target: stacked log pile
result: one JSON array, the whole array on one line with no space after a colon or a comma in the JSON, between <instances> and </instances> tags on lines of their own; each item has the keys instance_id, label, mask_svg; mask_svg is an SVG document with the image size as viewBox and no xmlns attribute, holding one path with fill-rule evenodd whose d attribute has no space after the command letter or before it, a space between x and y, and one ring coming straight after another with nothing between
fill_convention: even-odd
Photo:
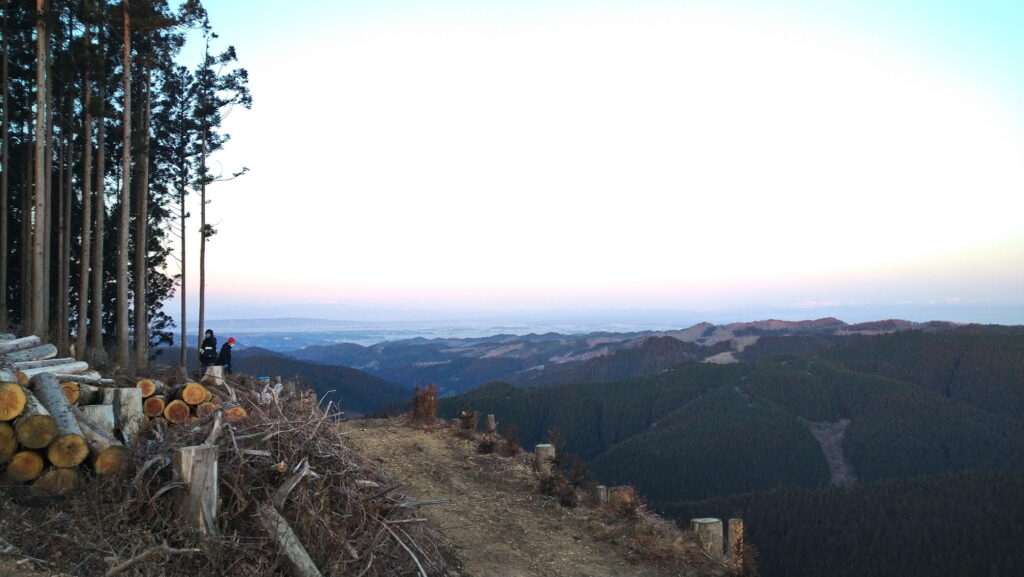
<instances>
[{"instance_id":1,"label":"stacked log pile","mask_svg":"<svg viewBox=\"0 0 1024 577\"><path fill-rule=\"evenodd\" d=\"M131 461L122 439L131 440L139 428L131 426L132 403L127 401L112 381L89 369L89 364L69 358L56 358L56 348L34 336L16 338L5 334L0 339L0 480L6 484L31 485L35 494L64 494L78 488L83 470L90 470L100 476L111 475L123 469Z\"/></svg>"},{"instance_id":2,"label":"stacked log pile","mask_svg":"<svg viewBox=\"0 0 1024 577\"><path fill-rule=\"evenodd\" d=\"M223 411L224 418L231 424L244 419L247 413L243 407L239 405L233 388L221 377L212 378L209 374L204 376L203 383L190 381L174 386L167 386L160 381L149 378L140 379L135 386L141 394L143 411L150 426L169 425L181 425L200 422L212 416L219 410ZM221 367L211 367L211 369L221 369Z\"/></svg>"}]
</instances>

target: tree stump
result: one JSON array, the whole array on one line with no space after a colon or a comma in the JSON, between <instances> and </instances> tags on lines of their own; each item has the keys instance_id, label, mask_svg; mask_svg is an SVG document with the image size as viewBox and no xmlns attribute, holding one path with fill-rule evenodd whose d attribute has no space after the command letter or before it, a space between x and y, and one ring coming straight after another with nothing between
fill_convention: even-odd
<instances>
[{"instance_id":1,"label":"tree stump","mask_svg":"<svg viewBox=\"0 0 1024 577\"><path fill-rule=\"evenodd\" d=\"M218 495L218 447L214 445L200 445L176 449L173 454L173 467L175 478L185 484L186 488L179 493L178 502L179 514L197 530L205 534L214 534L218 533L216 524Z\"/></svg>"},{"instance_id":2,"label":"tree stump","mask_svg":"<svg viewBox=\"0 0 1024 577\"><path fill-rule=\"evenodd\" d=\"M535 448L534 469L543 476L551 474L552 461L555 457L555 447L550 444L538 444Z\"/></svg>"},{"instance_id":3,"label":"tree stump","mask_svg":"<svg viewBox=\"0 0 1024 577\"><path fill-rule=\"evenodd\" d=\"M116 417L117 426L126 444L131 445L145 428L146 422L142 407L142 397L140 388L117 388L113 404Z\"/></svg>"},{"instance_id":4,"label":"tree stump","mask_svg":"<svg viewBox=\"0 0 1024 577\"><path fill-rule=\"evenodd\" d=\"M201 384L208 385L220 385L224 383L223 366L208 366L200 382Z\"/></svg>"},{"instance_id":5,"label":"tree stump","mask_svg":"<svg viewBox=\"0 0 1024 577\"><path fill-rule=\"evenodd\" d=\"M599 485L594 487L594 497L595 501L598 506L605 506L608 502L609 496L608 487L603 485Z\"/></svg>"},{"instance_id":6,"label":"tree stump","mask_svg":"<svg viewBox=\"0 0 1024 577\"><path fill-rule=\"evenodd\" d=\"M726 556L728 560L735 562L741 562L742 551L744 542L744 523L742 519L734 518L728 520L728 544Z\"/></svg>"},{"instance_id":7,"label":"tree stump","mask_svg":"<svg viewBox=\"0 0 1024 577\"><path fill-rule=\"evenodd\" d=\"M723 527L721 519L713 518L693 518L691 521L691 530L696 536L704 552L713 558L719 560L723 558L724 549L723 538Z\"/></svg>"},{"instance_id":8,"label":"tree stump","mask_svg":"<svg viewBox=\"0 0 1024 577\"><path fill-rule=\"evenodd\" d=\"M113 437L116 427L116 419L113 405L84 405L78 407L83 417L88 423L92 427Z\"/></svg>"},{"instance_id":9,"label":"tree stump","mask_svg":"<svg viewBox=\"0 0 1024 577\"><path fill-rule=\"evenodd\" d=\"M490 434L495 434L497 431L496 419L494 414L487 414L486 417L486 424L485 433Z\"/></svg>"}]
</instances>

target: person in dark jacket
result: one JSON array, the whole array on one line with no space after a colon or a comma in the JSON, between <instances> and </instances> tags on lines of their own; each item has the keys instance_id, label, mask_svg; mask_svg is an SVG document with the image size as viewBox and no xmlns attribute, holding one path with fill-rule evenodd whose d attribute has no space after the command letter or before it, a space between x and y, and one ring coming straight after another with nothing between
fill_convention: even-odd
<instances>
[{"instance_id":1,"label":"person in dark jacket","mask_svg":"<svg viewBox=\"0 0 1024 577\"><path fill-rule=\"evenodd\" d=\"M205 331L205 337L200 348L199 360L201 365L204 370L209 366L215 364L217 357L217 341L213 331L209 329Z\"/></svg>"},{"instance_id":2,"label":"person in dark jacket","mask_svg":"<svg viewBox=\"0 0 1024 577\"><path fill-rule=\"evenodd\" d=\"M224 372L228 374L232 374L231 359L231 351L236 341L233 337L229 337L226 343L221 348L215 364L224 367Z\"/></svg>"}]
</instances>

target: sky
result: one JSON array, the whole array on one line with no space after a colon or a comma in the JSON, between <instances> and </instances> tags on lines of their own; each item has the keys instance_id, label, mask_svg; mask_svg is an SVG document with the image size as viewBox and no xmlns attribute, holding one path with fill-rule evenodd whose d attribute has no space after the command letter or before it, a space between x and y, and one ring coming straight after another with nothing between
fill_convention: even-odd
<instances>
[{"instance_id":1,"label":"sky","mask_svg":"<svg viewBox=\"0 0 1024 577\"><path fill-rule=\"evenodd\" d=\"M233 44L250 78L254 107L229 111L224 126L233 139L214 159L225 175L247 166L246 176L209 187L209 219L219 231L208 245L208 318L286 316L299 305L327 310L457 311L590 310L788 311L805 319L836 307L907 318L1024 324L1024 2L922 0L658 1L335 1L205 0L220 49ZM201 46L190 45L180 59L198 62Z\"/></svg>"}]
</instances>

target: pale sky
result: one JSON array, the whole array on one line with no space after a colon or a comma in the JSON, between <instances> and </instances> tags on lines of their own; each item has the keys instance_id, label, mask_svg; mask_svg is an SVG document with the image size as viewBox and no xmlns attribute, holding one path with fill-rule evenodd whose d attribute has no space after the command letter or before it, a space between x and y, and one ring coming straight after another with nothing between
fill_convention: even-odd
<instances>
[{"instance_id":1,"label":"pale sky","mask_svg":"<svg viewBox=\"0 0 1024 577\"><path fill-rule=\"evenodd\" d=\"M1015 305L1020 314L1004 322L1024 321L1024 2L867 1L476 1L452 2L205 0L220 43L235 45L250 78L254 109L232 111L225 124L233 139L217 158L228 174L244 164L250 174L210 188L209 214L219 231L208 247L208 305L251 303L257 318L262 307L295 301L416 309L672 308L702 310L757 304L814 309L818 305L926 304ZM197 61L199 47L190 47L181 59Z\"/></svg>"}]
</instances>

